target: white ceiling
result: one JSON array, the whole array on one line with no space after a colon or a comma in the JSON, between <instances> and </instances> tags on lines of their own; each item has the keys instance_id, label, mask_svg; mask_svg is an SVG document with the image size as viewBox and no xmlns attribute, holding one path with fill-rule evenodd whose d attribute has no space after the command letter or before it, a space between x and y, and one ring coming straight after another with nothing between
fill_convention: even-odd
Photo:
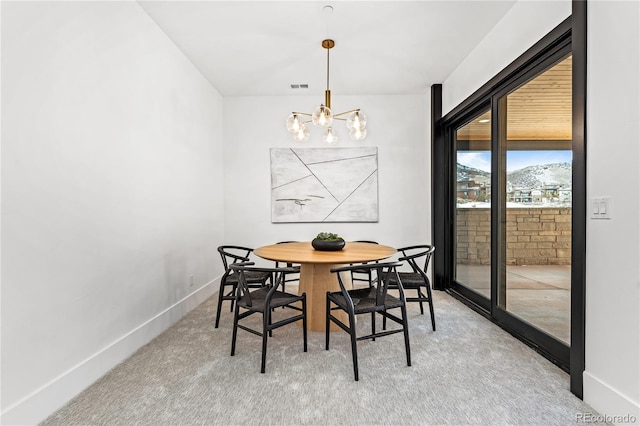
<instances>
[{"instance_id":1,"label":"white ceiling","mask_svg":"<svg viewBox=\"0 0 640 426\"><path fill-rule=\"evenodd\" d=\"M518 0L369 1L157 1L138 0L138 2L223 96L323 95L327 83L326 64L327 52L321 45L322 39L331 38L337 43L330 53L330 87L333 94L350 95L410 94L427 93L431 84L443 82L514 4ZM291 83L308 83L309 89L290 89ZM326 5L333 5L333 13L327 13L323 10Z\"/></svg>"}]
</instances>

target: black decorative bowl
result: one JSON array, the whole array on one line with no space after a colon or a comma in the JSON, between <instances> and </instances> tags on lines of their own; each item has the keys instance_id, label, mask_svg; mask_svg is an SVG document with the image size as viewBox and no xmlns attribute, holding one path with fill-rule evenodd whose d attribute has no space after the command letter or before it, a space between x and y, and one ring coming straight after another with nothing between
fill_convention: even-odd
<instances>
[{"instance_id":1,"label":"black decorative bowl","mask_svg":"<svg viewBox=\"0 0 640 426\"><path fill-rule=\"evenodd\" d=\"M345 245L345 241L343 239L335 240L321 240L316 238L311 241L312 245L315 250L324 251L338 251L343 249Z\"/></svg>"}]
</instances>

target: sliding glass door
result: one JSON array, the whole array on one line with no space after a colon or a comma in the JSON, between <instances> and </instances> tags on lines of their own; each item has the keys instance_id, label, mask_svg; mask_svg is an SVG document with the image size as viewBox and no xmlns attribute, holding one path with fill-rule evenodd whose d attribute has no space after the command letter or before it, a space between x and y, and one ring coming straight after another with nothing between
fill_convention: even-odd
<instances>
[{"instance_id":1,"label":"sliding glass door","mask_svg":"<svg viewBox=\"0 0 640 426\"><path fill-rule=\"evenodd\" d=\"M454 201L453 236L453 289L496 321L568 367L571 323L572 145L572 58L567 48L556 53L521 75L457 121L447 131L454 148L453 180L450 197Z\"/></svg>"},{"instance_id":2,"label":"sliding glass door","mask_svg":"<svg viewBox=\"0 0 640 426\"><path fill-rule=\"evenodd\" d=\"M504 132L499 139L499 164L505 185L501 187L501 216L506 219L498 233L505 238L498 243L505 245L499 260L497 303L499 308L567 345L570 345L571 247L572 199L571 102L571 56L566 56L515 89L498 99L498 117L504 117Z\"/></svg>"},{"instance_id":3,"label":"sliding glass door","mask_svg":"<svg viewBox=\"0 0 640 426\"><path fill-rule=\"evenodd\" d=\"M444 290L503 328L570 373L570 389L576 396L582 397L582 376L585 364L585 292L586 206L586 4L574 1L572 9L574 13L495 75L457 106L442 115L443 85L433 85L431 93L433 192L433 241L437 248L433 261L434 288Z\"/></svg>"}]
</instances>

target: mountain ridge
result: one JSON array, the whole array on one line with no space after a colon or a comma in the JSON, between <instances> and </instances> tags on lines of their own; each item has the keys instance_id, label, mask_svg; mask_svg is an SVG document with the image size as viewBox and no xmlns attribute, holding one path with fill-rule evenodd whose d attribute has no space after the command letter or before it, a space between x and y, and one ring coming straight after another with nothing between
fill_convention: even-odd
<instances>
[{"instance_id":1,"label":"mountain ridge","mask_svg":"<svg viewBox=\"0 0 640 426\"><path fill-rule=\"evenodd\" d=\"M565 162L559 163L551 163L535 165L512 171L507 173L507 183L518 188L534 189L541 188L545 186L556 186L560 188L571 189L571 184L572 168L571 163ZM457 181L473 180L478 186L483 185L490 186L490 181L491 173L465 165L457 162Z\"/></svg>"}]
</instances>

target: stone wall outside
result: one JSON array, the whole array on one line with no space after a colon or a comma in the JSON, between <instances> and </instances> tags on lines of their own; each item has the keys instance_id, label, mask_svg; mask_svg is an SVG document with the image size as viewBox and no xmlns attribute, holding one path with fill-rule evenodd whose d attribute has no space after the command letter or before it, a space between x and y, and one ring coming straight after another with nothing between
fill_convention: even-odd
<instances>
[{"instance_id":1,"label":"stone wall outside","mask_svg":"<svg viewBox=\"0 0 640 426\"><path fill-rule=\"evenodd\" d=\"M571 219L572 209L564 207L542 207L540 208L507 208L507 237L506 260L508 265L571 265ZM491 234L490 209L486 208L463 208L457 207L457 264L490 264L490 238Z\"/></svg>"}]
</instances>

